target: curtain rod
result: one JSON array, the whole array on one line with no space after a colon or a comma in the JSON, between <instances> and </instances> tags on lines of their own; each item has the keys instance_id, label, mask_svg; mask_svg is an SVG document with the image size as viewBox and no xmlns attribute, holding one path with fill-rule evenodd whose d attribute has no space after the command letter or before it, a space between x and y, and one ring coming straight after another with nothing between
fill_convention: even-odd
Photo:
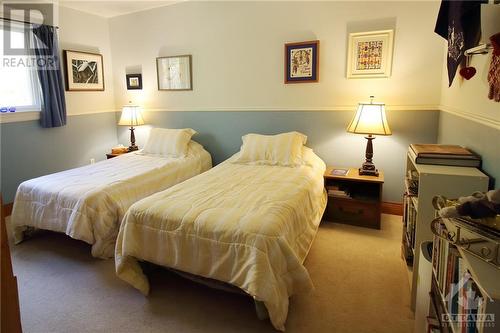
<instances>
[{"instance_id":1,"label":"curtain rod","mask_svg":"<svg viewBox=\"0 0 500 333\"><path fill-rule=\"evenodd\" d=\"M36 23L25 21L19 20L8 18L0 17L1 20L15 22L26 24L31 24L29 25L38 24ZM48 25L53 27L55 28L58 29L60 28L57 26Z\"/></svg>"}]
</instances>

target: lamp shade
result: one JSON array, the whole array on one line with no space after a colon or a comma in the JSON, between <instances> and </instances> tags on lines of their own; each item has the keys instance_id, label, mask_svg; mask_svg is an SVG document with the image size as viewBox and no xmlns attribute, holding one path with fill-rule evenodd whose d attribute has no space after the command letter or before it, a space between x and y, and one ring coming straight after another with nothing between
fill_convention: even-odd
<instances>
[{"instance_id":1,"label":"lamp shade","mask_svg":"<svg viewBox=\"0 0 500 333\"><path fill-rule=\"evenodd\" d=\"M385 111L385 104L381 103L374 103L359 103L358 106L357 111L354 117L351 121L347 129L347 132L362 134L385 135L390 135L392 134L387 121Z\"/></svg>"},{"instance_id":2,"label":"lamp shade","mask_svg":"<svg viewBox=\"0 0 500 333\"><path fill-rule=\"evenodd\" d=\"M145 123L143 118L142 115L141 109L139 106L133 105L127 105L123 107L120 119L118 125L131 126L137 126L142 125Z\"/></svg>"}]
</instances>

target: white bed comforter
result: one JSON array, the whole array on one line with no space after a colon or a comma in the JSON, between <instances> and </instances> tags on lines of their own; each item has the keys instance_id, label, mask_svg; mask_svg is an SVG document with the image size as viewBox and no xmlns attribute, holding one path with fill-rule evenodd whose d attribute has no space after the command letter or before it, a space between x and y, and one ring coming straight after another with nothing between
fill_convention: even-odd
<instances>
[{"instance_id":1,"label":"white bed comforter","mask_svg":"<svg viewBox=\"0 0 500 333\"><path fill-rule=\"evenodd\" d=\"M16 242L22 241L22 232L28 226L65 233L71 237L92 244L92 253L93 257L108 258L114 256L114 249L120 223L126 211L133 203L154 193L166 189L211 168L211 155L196 142L190 141L188 155L183 158L164 157L144 154L140 152L130 153L90 165L40 177L23 182L17 190L11 219L15 228Z\"/></svg>"},{"instance_id":2,"label":"white bed comforter","mask_svg":"<svg viewBox=\"0 0 500 333\"><path fill-rule=\"evenodd\" d=\"M236 156L205 173L190 179L167 190L155 194L132 205L123 220L117 240L115 258L117 275L146 295L149 291L149 284L137 261L143 260L201 276L226 282L238 287L266 305L272 323L276 329L283 330L288 311L288 299L292 294L312 290L312 282L303 263L314 238L326 204L323 181L325 163L309 149L308 160L310 165L293 168L287 167L256 165L252 166L232 163Z\"/></svg>"}]
</instances>

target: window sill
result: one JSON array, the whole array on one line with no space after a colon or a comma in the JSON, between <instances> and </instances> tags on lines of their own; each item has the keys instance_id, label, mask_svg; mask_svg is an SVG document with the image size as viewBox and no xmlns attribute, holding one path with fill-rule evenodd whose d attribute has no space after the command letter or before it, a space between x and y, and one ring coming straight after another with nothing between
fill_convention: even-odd
<instances>
[{"instance_id":1,"label":"window sill","mask_svg":"<svg viewBox=\"0 0 500 333\"><path fill-rule=\"evenodd\" d=\"M0 124L3 123L21 122L26 121L38 120L40 117L40 111L16 111L18 112L10 113L0 113Z\"/></svg>"}]
</instances>

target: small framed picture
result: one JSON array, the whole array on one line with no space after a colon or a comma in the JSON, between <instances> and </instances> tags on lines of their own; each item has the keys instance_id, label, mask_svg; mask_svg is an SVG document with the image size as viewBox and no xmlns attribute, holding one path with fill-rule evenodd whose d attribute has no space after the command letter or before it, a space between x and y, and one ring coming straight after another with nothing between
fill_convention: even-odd
<instances>
[{"instance_id":1,"label":"small framed picture","mask_svg":"<svg viewBox=\"0 0 500 333\"><path fill-rule=\"evenodd\" d=\"M186 90L192 90L192 73L191 69L192 59L191 55L182 55L176 56L160 57L156 59L157 63L158 86L158 90L175 90L179 91Z\"/></svg>"},{"instance_id":2,"label":"small framed picture","mask_svg":"<svg viewBox=\"0 0 500 333\"><path fill-rule=\"evenodd\" d=\"M104 91L103 57L99 54L69 50L64 50L63 54L64 58L65 67L66 91Z\"/></svg>"},{"instance_id":3,"label":"small framed picture","mask_svg":"<svg viewBox=\"0 0 500 333\"><path fill-rule=\"evenodd\" d=\"M127 74L126 76L127 90L135 90L142 89L142 75L140 74Z\"/></svg>"},{"instance_id":4,"label":"small framed picture","mask_svg":"<svg viewBox=\"0 0 500 333\"><path fill-rule=\"evenodd\" d=\"M331 171L331 175L338 176L347 176L347 175L349 171L349 169L334 169Z\"/></svg>"},{"instance_id":5,"label":"small framed picture","mask_svg":"<svg viewBox=\"0 0 500 333\"><path fill-rule=\"evenodd\" d=\"M285 84L294 83L318 82L319 78L319 40L310 41L295 43L289 43L285 44L285 73L284 80Z\"/></svg>"},{"instance_id":6,"label":"small framed picture","mask_svg":"<svg viewBox=\"0 0 500 333\"><path fill-rule=\"evenodd\" d=\"M347 78L377 78L390 77L392 66L393 42L393 30L382 30L378 31L355 33L350 33L349 38L347 60Z\"/></svg>"}]
</instances>

